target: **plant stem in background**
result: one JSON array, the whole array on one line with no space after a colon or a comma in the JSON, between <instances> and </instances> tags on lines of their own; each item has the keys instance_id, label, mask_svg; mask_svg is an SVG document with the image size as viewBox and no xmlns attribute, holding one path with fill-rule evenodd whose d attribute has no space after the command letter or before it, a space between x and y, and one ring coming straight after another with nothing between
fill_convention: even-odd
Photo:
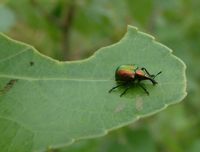
<instances>
[{"instance_id":1,"label":"plant stem in background","mask_svg":"<svg viewBox=\"0 0 200 152\"><path fill-rule=\"evenodd\" d=\"M40 14L41 15L49 22L52 24L54 24L54 26L59 27L60 27L59 22L57 18L46 11L41 6L37 1L38 0L30 0L30 4L35 8L36 8L36 9Z\"/></svg>"},{"instance_id":2,"label":"plant stem in background","mask_svg":"<svg viewBox=\"0 0 200 152\"><path fill-rule=\"evenodd\" d=\"M60 45L62 45L63 59L65 60L69 60L70 58L70 33L73 21L75 14L74 16L75 12L75 2L71 2L68 8L65 13L65 15L62 22L61 23L62 40L62 42L61 40L62 44Z\"/></svg>"},{"instance_id":3,"label":"plant stem in background","mask_svg":"<svg viewBox=\"0 0 200 152\"><path fill-rule=\"evenodd\" d=\"M48 12L43 8L41 6L37 1L38 0L30 0L31 3L37 10L46 20L48 22L54 25L61 33L61 49L62 55L61 55L63 60L70 60L70 32L75 14L75 3L74 1L69 3L69 4L64 7L67 9L63 10L66 12L62 13L65 15L56 16Z\"/></svg>"}]
</instances>

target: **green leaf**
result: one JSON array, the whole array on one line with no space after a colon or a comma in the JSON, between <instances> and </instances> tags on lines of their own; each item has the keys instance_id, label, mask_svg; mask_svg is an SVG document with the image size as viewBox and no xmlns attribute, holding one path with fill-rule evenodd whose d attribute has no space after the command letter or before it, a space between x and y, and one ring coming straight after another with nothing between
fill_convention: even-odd
<instances>
[{"instance_id":1,"label":"green leaf","mask_svg":"<svg viewBox=\"0 0 200 152\"><path fill-rule=\"evenodd\" d=\"M40 54L31 46L14 41L2 35L0 37L0 84L1 91L0 100L0 151L18 152L33 151L43 151L48 148L62 147L70 144L77 140L101 136L105 135L108 131L127 125L139 119L153 114L164 109L169 105L180 102L186 95L186 87L185 66L183 62L172 54L170 49L155 41L153 37L144 33L138 31L136 28L129 26L127 33L121 41L113 45L102 48L89 58L81 61L65 62L60 62ZM151 95L147 96L141 88L135 87L128 91L126 95L120 98L119 95L122 91L122 89L117 90L109 94L107 91L115 85L114 74L117 67L122 64L134 64L145 67L152 73L156 73L161 70L162 74L157 77L158 85L154 86L147 82L144 82Z\"/></svg>"}]
</instances>

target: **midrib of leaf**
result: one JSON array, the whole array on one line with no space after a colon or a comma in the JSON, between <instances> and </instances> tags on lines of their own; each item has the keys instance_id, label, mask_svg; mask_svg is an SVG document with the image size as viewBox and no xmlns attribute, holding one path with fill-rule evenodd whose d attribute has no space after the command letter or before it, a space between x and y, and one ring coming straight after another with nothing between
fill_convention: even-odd
<instances>
[{"instance_id":1,"label":"midrib of leaf","mask_svg":"<svg viewBox=\"0 0 200 152\"><path fill-rule=\"evenodd\" d=\"M79 79L63 78L64 77L60 78L41 78L25 77L16 76L6 75L0 75L0 78L5 78L16 79L20 80L33 81L70 81L85 82L112 82L116 80L102 79ZM162 85L181 84L185 84L185 82L179 83L172 82L168 83L170 82L164 82L166 83L161 83L157 84L157 86Z\"/></svg>"},{"instance_id":2,"label":"midrib of leaf","mask_svg":"<svg viewBox=\"0 0 200 152\"><path fill-rule=\"evenodd\" d=\"M24 77L15 76L7 75L0 75L1 78L5 78L16 79L22 80L33 81L74 81L81 82L79 81L84 82L113 82L113 80L99 79L79 79L63 78L40 78Z\"/></svg>"}]
</instances>

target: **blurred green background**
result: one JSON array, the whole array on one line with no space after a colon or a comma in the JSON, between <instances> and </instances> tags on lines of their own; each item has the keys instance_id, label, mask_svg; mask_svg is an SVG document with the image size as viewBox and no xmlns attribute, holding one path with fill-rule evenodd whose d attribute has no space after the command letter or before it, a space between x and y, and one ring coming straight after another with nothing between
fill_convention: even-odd
<instances>
[{"instance_id":1,"label":"blurred green background","mask_svg":"<svg viewBox=\"0 0 200 152\"><path fill-rule=\"evenodd\" d=\"M127 28L127 24L138 27L142 31L152 34L157 40L174 50L174 54L181 58L187 64L188 95L182 103L170 107L156 115L140 120L133 124L109 133L108 135L100 138L79 141L69 147L51 151L58 152L132 152L200 152L200 68L198 67L200 64L200 0L18 0L0 0L0 32L3 32L13 38L32 45L42 53L51 57L62 61L82 59L88 57L92 54L99 48L115 43L123 36Z\"/></svg>"}]
</instances>

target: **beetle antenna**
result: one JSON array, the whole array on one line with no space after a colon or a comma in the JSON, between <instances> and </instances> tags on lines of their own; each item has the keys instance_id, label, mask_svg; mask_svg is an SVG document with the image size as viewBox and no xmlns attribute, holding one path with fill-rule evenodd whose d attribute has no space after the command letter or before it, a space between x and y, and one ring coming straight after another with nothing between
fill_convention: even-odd
<instances>
[{"instance_id":1,"label":"beetle antenna","mask_svg":"<svg viewBox=\"0 0 200 152\"><path fill-rule=\"evenodd\" d=\"M155 77L156 77L163 72L161 71L159 72L155 75L154 74L153 79L155 79Z\"/></svg>"}]
</instances>

